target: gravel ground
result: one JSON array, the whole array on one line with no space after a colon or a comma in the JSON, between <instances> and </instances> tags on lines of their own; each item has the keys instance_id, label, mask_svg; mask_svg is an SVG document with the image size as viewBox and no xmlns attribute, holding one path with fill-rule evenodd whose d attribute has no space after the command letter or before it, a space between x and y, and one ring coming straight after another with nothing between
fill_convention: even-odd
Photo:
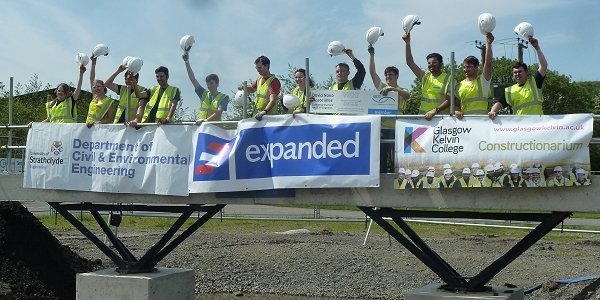
<instances>
[{"instance_id":1,"label":"gravel ground","mask_svg":"<svg viewBox=\"0 0 600 300\"><path fill-rule=\"evenodd\" d=\"M196 278L196 292L199 299L329 299L344 298L367 299L403 299L406 291L440 281L436 275L397 242L389 246L387 234L371 234L366 246L362 245L365 234L335 234L328 232L315 232L299 234L264 233L204 233L200 230L164 259L159 266L195 269ZM551 284L555 280L600 274L600 235L587 235L573 244L558 244L541 240L492 280L491 284L498 286L509 284L527 288L543 283L542 288L525 297L528 299L600 299L600 279L567 285ZM473 235L467 236L426 241L461 274L472 276L490 263L518 241L494 236ZM112 264L93 245L75 232L54 233L61 242L83 257L91 260L102 259L106 268ZM123 241L138 255L148 249L161 235L151 232L137 233L137 237L124 237Z\"/></svg>"}]
</instances>

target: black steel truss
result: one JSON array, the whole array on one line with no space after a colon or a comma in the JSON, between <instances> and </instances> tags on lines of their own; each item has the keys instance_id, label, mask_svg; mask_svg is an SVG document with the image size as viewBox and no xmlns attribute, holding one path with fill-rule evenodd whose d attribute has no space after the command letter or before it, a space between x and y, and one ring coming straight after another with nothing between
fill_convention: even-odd
<instances>
[{"instance_id":1,"label":"black steel truss","mask_svg":"<svg viewBox=\"0 0 600 300\"><path fill-rule=\"evenodd\" d=\"M154 272L156 264L196 231L226 205L203 205L199 204L179 205L159 205L109 204L73 203L49 202L49 205L53 208L114 262L117 267L117 271L124 274ZM158 242L153 245L144 255L137 259L126 246L113 232L101 216L100 211L143 211L177 213L181 214ZM104 233L113 245L116 252L103 242L70 212L83 210L89 211ZM186 221L195 212L205 212L198 219L178 236L173 238Z\"/></svg>"},{"instance_id":2,"label":"black steel truss","mask_svg":"<svg viewBox=\"0 0 600 300\"><path fill-rule=\"evenodd\" d=\"M455 211L451 212L406 210L387 208L359 207L360 209L444 281L443 288L456 291L481 291L489 288L485 286L489 281L523 253L567 218L571 216L573 212L529 213L508 213ZM405 222L404 217L453 218L531 221L541 222L531 231L504 254L473 277L466 277L457 272L454 268L425 243L421 237ZM394 227L391 222L395 223L404 234Z\"/></svg>"}]
</instances>

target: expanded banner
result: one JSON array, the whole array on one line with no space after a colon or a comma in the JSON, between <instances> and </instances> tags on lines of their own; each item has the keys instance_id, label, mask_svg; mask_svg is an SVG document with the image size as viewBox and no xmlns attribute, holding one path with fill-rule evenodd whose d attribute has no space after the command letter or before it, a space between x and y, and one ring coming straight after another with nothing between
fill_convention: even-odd
<instances>
[{"instance_id":1,"label":"expanded banner","mask_svg":"<svg viewBox=\"0 0 600 300\"><path fill-rule=\"evenodd\" d=\"M187 172L191 157L191 139L194 126L146 126L139 129L112 125L94 125L91 129L82 124L34 123L28 134L24 181L24 188L60 189L105 192L175 195L187 195Z\"/></svg>"},{"instance_id":2,"label":"expanded banner","mask_svg":"<svg viewBox=\"0 0 600 300\"><path fill-rule=\"evenodd\" d=\"M189 193L240 191L287 188L365 187L379 187L379 159L380 118L376 116L324 116L305 114L299 114L294 117L288 115L264 116L262 121L247 119L239 122L237 132L225 130L211 124L202 124L194 134L193 143L193 161L189 169Z\"/></svg>"},{"instance_id":3,"label":"expanded banner","mask_svg":"<svg viewBox=\"0 0 600 300\"><path fill-rule=\"evenodd\" d=\"M593 114L574 114L568 115L525 116L500 116L493 121L485 117L465 117L462 121L452 117L438 117L429 122L422 118L401 119L396 121L396 168L397 174L395 185L397 189L416 188L478 187L545 187L590 185L590 171L589 148L593 127Z\"/></svg>"},{"instance_id":4,"label":"expanded banner","mask_svg":"<svg viewBox=\"0 0 600 300\"><path fill-rule=\"evenodd\" d=\"M398 96L397 92L391 92L384 96L376 91L350 90L315 90L311 92L315 99L310 105L310 113L327 114L362 115L398 115Z\"/></svg>"}]
</instances>

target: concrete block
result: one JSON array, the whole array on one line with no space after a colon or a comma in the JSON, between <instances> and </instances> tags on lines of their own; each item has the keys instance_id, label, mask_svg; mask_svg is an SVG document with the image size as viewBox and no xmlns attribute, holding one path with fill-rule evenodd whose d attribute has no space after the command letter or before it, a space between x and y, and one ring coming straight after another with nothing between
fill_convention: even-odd
<instances>
[{"instance_id":1,"label":"concrete block","mask_svg":"<svg viewBox=\"0 0 600 300\"><path fill-rule=\"evenodd\" d=\"M194 271L189 269L167 268L158 268L157 272L149 273L130 274L124 275L117 272L112 268L89 273L81 273L76 275L76 299L81 300L174 300L195 300L195 280Z\"/></svg>"},{"instance_id":2,"label":"concrete block","mask_svg":"<svg viewBox=\"0 0 600 300\"><path fill-rule=\"evenodd\" d=\"M441 284L437 283L433 283L418 289L412 290L405 294L405 299L408 300L524 300L524 292L523 288L492 287L491 290L482 292L458 292L448 291L440 288Z\"/></svg>"}]
</instances>

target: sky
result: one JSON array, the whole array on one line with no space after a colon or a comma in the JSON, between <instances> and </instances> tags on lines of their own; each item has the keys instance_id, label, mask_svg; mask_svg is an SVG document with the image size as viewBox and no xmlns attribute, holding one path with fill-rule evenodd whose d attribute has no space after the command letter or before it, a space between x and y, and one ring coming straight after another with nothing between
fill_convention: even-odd
<instances>
[{"instance_id":1,"label":"sky","mask_svg":"<svg viewBox=\"0 0 600 300\"><path fill-rule=\"evenodd\" d=\"M106 44L110 49L109 56L97 58L96 79L107 79L127 55L139 57L145 62L140 73L140 84L147 87L156 85L154 70L161 65L170 68L169 83L181 89L185 107L198 110L199 101L187 76L179 42L183 35L193 35L196 41L190 52L190 64L203 87L206 74L215 73L220 77L220 90L232 96L241 82L258 77L253 61L262 54L271 59L271 73L287 76L288 66L305 68L306 57L309 59L309 70L316 82L323 82L335 73L335 65L341 61L350 64L352 77L356 72L348 56L329 56L326 51L329 43L336 40L353 50L355 55L368 69L369 57L367 50L366 32L371 27L381 27L385 34L374 44L376 68L381 78L385 67L393 65L400 69L399 85L409 88L415 77L405 64L402 19L409 14L418 15L422 23L411 31L411 44L415 62L425 69L427 54L433 52L442 54L447 65L452 52L459 63L468 55L480 56L474 41L484 41L476 21L483 12L492 13L496 19L494 57L517 58L515 26L524 21L531 23L551 69L570 76L575 81L600 81L598 60L594 58L600 51L600 40L596 31L600 28L600 0L506 0L502 1L444 0L416 1L381 0L278 0L267 1L217 0L158 0L136 1L119 0L89 1L56 0L52 1L27 0L0 0L3 13L0 31L0 81L8 87L9 78L14 77L14 83L27 83L34 73L40 81L55 86L62 82L76 83L79 69L74 56L80 52L91 54L95 44ZM524 53L524 63L537 63L535 52L530 46ZM374 89L368 73L363 88ZM89 67L82 86L89 91ZM123 85L123 77L119 76L115 82Z\"/></svg>"}]
</instances>

